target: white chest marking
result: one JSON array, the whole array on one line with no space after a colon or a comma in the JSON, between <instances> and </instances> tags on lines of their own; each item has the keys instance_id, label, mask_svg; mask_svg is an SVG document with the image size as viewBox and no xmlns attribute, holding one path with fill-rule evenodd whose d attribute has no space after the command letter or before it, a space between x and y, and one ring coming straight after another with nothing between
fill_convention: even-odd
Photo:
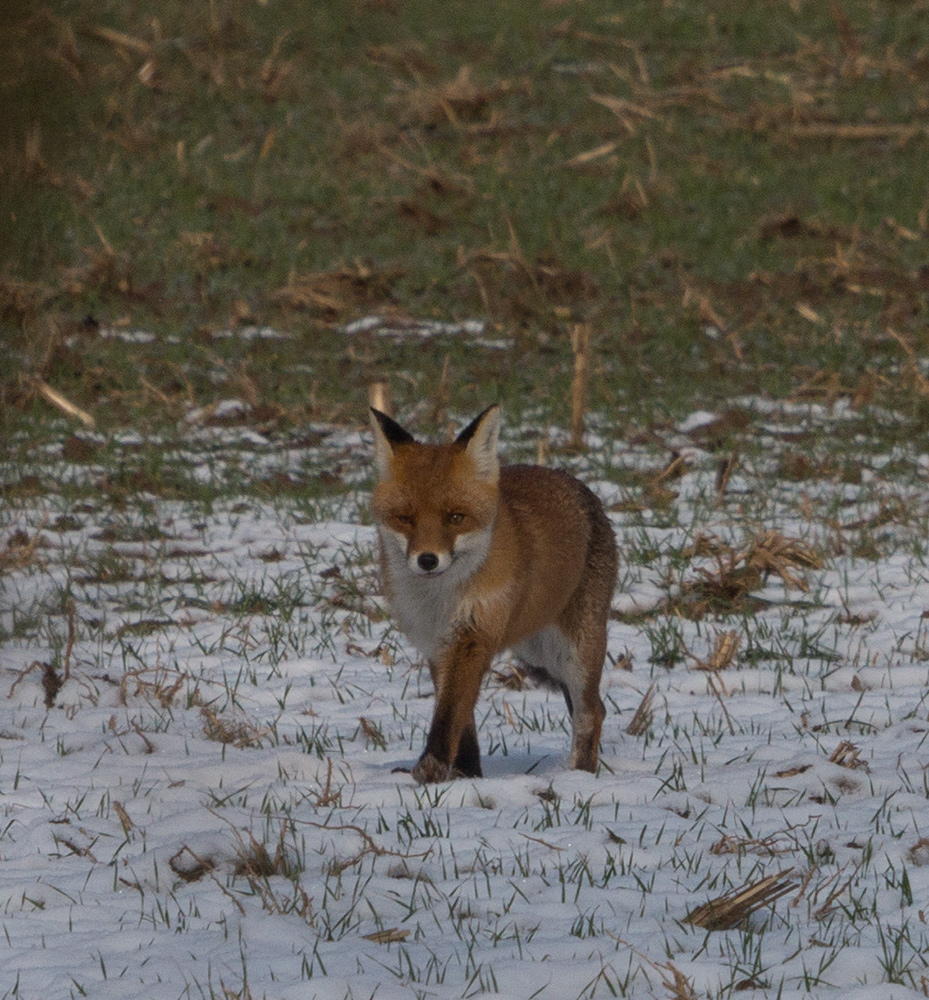
<instances>
[{"instance_id":1,"label":"white chest marking","mask_svg":"<svg viewBox=\"0 0 929 1000\"><path fill-rule=\"evenodd\" d=\"M410 567L406 553L406 539L401 535L381 526L380 533L385 554L392 598L391 605L399 627L415 646L429 659L434 659L457 625L467 619L478 602L467 594L467 583L484 562L489 551L492 528L458 536L448 567L441 572L428 574L416 572Z\"/></svg>"}]
</instances>

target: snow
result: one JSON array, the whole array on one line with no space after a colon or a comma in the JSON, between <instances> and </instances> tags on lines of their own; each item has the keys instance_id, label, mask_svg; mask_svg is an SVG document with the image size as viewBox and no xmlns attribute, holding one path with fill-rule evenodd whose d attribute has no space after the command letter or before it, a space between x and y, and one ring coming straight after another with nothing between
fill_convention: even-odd
<instances>
[{"instance_id":1,"label":"snow","mask_svg":"<svg viewBox=\"0 0 929 1000\"><path fill-rule=\"evenodd\" d=\"M369 334L385 337L396 342L407 340L427 340L437 337L451 337L466 338L475 346L487 349L505 349L512 346L512 340L508 338L488 338L483 336L486 328L485 321L477 319L466 319L459 321L445 321L417 319L405 316L384 316L373 314L348 323L342 330L347 335Z\"/></svg>"},{"instance_id":2,"label":"snow","mask_svg":"<svg viewBox=\"0 0 929 1000\"><path fill-rule=\"evenodd\" d=\"M560 695L488 681L477 709L486 778L419 788L406 773L422 749L432 705L429 677L383 612L366 501L367 443L357 432L325 427L320 445L300 450L237 427L187 427L185 448L165 451L209 478L345 464L349 494L325 499L238 495L207 505L156 496L117 510L101 498L67 501L65 491L14 500L0 512L0 543L8 553L39 535L33 556L5 564L0 590L0 998L237 998L312 999L668 997L682 980L696 997L842 996L842 1000L924 997L929 949L929 576L923 544L929 489L917 473L907 483L810 481L751 491L777 458L744 460L732 499L720 504L713 495L716 458L694 446L672 511L612 514L624 558L609 651L631 658L632 671L606 668L602 687L607 713L598 775L567 771L569 727ZM756 613L694 619L645 613L710 559L681 566L679 552L701 532L732 541L774 526L825 553L824 567L805 571L805 594L772 577L756 593L768 603ZM791 872L791 890L734 929L706 931L685 920L694 907L777 872ZM691 667L728 628L742 637L736 662L714 675ZM784 420L849 422L849 410L787 412L745 401L780 433ZM910 517L842 531L830 511L849 525L880 513L883 490L904 496ZM80 482L105 472L34 456L43 481ZM661 468L663 458L619 444L614 468ZM652 723L637 737L626 728L651 684ZM610 504L619 491L607 475L574 461ZM702 412L679 424L681 434L715 418ZM64 682L46 709L48 672ZM925 455L902 456L924 469Z\"/></svg>"}]
</instances>

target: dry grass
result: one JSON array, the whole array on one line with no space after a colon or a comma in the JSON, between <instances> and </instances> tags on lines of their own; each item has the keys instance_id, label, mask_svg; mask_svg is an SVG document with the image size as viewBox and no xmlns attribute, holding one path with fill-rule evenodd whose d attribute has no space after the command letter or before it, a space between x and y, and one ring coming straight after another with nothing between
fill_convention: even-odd
<instances>
[{"instance_id":1,"label":"dry grass","mask_svg":"<svg viewBox=\"0 0 929 1000\"><path fill-rule=\"evenodd\" d=\"M774 529L753 538L738 548L707 539L703 542L708 548L704 554L711 553L717 564L713 570L697 568L697 579L685 582L682 588L682 596L691 596L698 602L705 601L712 605L724 605L738 601L763 584L770 575L777 575L787 587L793 587L805 592L808 588L806 581L796 574L798 570L822 567L822 560L815 552L799 540L787 538ZM698 546L694 551L695 555L702 554Z\"/></svg>"},{"instance_id":2,"label":"dry grass","mask_svg":"<svg viewBox=\"0 0 929 1000\"><path fill-rule=\"evenodd\" d=\"M380 944L387 944L405 942L411 933L410 929L400 928L396 927L361 935L367 940Z\"/></svg>"},{"instance_id":3,"label":"dry grass","mask_svg":"<svg viewBox=\"0 0 929 1000\"><path fill-rule=\"evenodd\" d=\"M215 869L216 863L210 858L204 858L198 855L185 845L169 859L169 868L185 882L190 883L198 881Z\"/></svg>"},{"instance_id":4,"label":"dry grass","mask_svg":"<svg viewBox=\"0 0 929 1000\"><path fill-rule=\"evenodd\" d=\"M399 270L379 271L357 260L353 265L343 265L331 271L292 276L286 285L271 294L272 300L293 308L307 309L329 318L349 316L359 309L374 309L378 307L390 307L392 303L391 285L400 275Z\"/></svg>"},{"instance_id":5,"label":"dry grass","mask_svg":"<svg viewBox=\"0 0 929 1000\"><path fill-rule=\"evenodd\" d=\"M255 747L260 747L267 735L268 731L247 720L224 718L209 706L201 706L200 711L203 721L203 731L207 739L232 745L238 748Z\"/></svg>"},{"instance_id":6,"label":"dry grass","mask_svg":"<svg viewBox=\"0 0 929 1000\"><path fill-rule=\"evenodd\" d=\"M662 979L662 986L666 989L671 1000L698 1000L692 982L670 961L661 966L666 972Z\"/></svg>"},{"instance_id":7,"label":"dry grass","mask_svg":"<svg viewBox=\"0 0 929 1000\"><path fill-rule=\"evenodd\" d=\"M711 854L718 855L751 853L765 856L773 856L792 853L795 849L795 841L791 838L782 834L774 834L763 838L749 837L742 837L731 834L725 834L709 848Z\"/></svg>"},{"instance_id":8,"label":"dry grass","mask_svg":"<svg viewBox=\"0 0 929 1000\"><path fill-rule=\"evenodd\" d=\"M647 732L651 727L654 715L653 708L655 685L653 682L646 691L626 728L628 735L639 736Z\"/></svg>"},{"instance_id":9,"label":"dry grass","mask_svg":"<svg viewBox=\"0 0 929 1000\"><path fill-rule=\"evenodd\" d=\"M160 667L127 670L120 679L119 692L120 704L127 705L130 699L139 697L152 701L165 708L175 704L177 698L190 676L185 672L178 672Z\"/></svg>"},{"instance_id":10,"label":"dry grass","mask_svg":"<svg viewBox=\"0 0 929 1000\"><path fill-rule=\"evenodd\" d=\"M667 586L676 590L648 612L615 616L622 620L637 621L669 614L699 620L709 615L736 613L752 613L768 606L768 602L753 593L764 586L771 575L781 579L786 587L804 592L810 590L805 571L822 568L823 561L819 553L801 540L787 537L775 530L769 530L751 538L737 547L724 542L712 535L702 534L679 554L686 560L713 560L713 567L696 566L692 575L677 584L668 578ZM735 633L720 633L714 640L714 646L707 658L691 656L697 668L714 672L724 669L733 663L738 653L739 641Z\"/></svg>"},{"instance_id":11,"label":"dry grass","mask_svg":"<svg viewBox=\"0 0 929 1000\"><path fill-rule=\"evenodd\" d=\"M694 669L706 671L715 673L728 668L735 662L741 642L741 635L732 629L714 634L713 645L708 657L704 659L688 654L694 662Z\"/></svg>"},{"instance_id":12,"label":"dry grass","mask_svg":"<svg viewBox=\"0 0 929 1000\"><path fill-rule=\"evenodd\" d=\"M828 758L830 762L846 768L852 769L867 768L867 763L860 758L860 749L853 744L847 741L841 741L832 752Z\"/></svg>"},{"instance_id":13,"label":"dry grass","mask_svg":"<svg viewBox=\"0 0 929 1000\"><path fill-rule=\"evenodd\" d=\"M0 551L0 575L22 569L33 564L39 559L38 550L42 547L48 545L48 540L42 533L41 529L47 521L46 517L40 527L31 534L23 529L14 530L7 539L5 545Z\"/></svg>"},{"instance_id":14,"label":"dry grass","mask_svg":"<svg viewBox=\"0 0 929 1000\"><path fill-rule=\"evenodd\" d=\"M489 86L480 85L475 79L476 73L470 65L460 64L452 79L436 84L417 79L422 71L416 71L417 54L408 50L403 55L403 70L414 69L414 83L405 87L392 101L399 106L405 121L427 126L446 122L458 129L493 129L495 122L492 105L515 87L510 81L500 80ZM432 64L425 65L427 75L434 75ZM424 61L419 59L418 65L422 66Z\"/></svg>"},{"instance_id":15,"label":"dry grass","mask_svg":"<svg viewBox=\"0 0 929 1000\"><path fill-rule=\"evenodd\" d=\"M250 878L261 878L266 879L278 874L291 879L294 874L293 865L285 846L288 825L283 824L272 854L264 843L249 832L246 841L236 829L238 844L238 856L234 869L235 875Z\"/></svg>"},{"instance_id":16,"label":"dry grass","mask_svg":"<svg viewBox=\"0 0 929 1000\"><path fill-rule=\"evenodd\" d=\"M769 905L793 888L795 881L791 876L793 869L788 869L779 873L771 875L755 883L750 883L724 894L697 907L688 913L687 922L708 930L726 930L741 926L751 914L762 907Z\"/></svg>"}]
</instances>

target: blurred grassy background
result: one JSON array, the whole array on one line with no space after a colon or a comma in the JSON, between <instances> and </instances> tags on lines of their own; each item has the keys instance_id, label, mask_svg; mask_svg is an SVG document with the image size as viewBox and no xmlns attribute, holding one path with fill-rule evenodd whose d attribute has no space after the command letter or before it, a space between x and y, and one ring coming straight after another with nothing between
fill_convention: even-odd
<instances>
[{"instance_id":1,"label":"blurred grassy background","mask_svg":"<svg viewBox=\"0 0 929 1000\"><path fill-rule=\"evenodd\" d=\"M572 359L568 324L589 321L594 334L590 406L615 422L660 420L699 405L722 407L746 393L894 406L902 435L925 429L929 207L929 3L858 0L693 3L674 0L549 0L440 5L424 0L218 0L8 2L0 16L2 147L0 317L11 363L0 378L5 436L41 434L46 421L60 416L35 389L40 380L93 416L99 428L170 428L185 408L237 394L286 427L314 418L361 421L367 382L387 374L401 407L435 395L465 410L499 397L512 409L541 404L554 420L566 420ZM482 318L511 345L502 353L460 337L401 343L341 332L347 321L373 313L404 318ZM290 335L283 341L216 335L266 323ZM136 329L155 334L147 343L102 334Z\"/></svg>"}]
</instances>

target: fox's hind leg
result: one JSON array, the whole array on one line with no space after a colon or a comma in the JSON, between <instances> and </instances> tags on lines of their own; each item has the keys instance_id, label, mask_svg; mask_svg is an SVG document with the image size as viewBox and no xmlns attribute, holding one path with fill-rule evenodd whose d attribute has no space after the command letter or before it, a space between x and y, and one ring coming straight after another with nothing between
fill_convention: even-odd
<instances>
[{"instance_id":1,"label":"fox's hind leg","mask_svg":"<svg viewBox=\"0 0 929 1000\"><path fill-rule=\"evenodd\" d=\"M571 669L562 682L565 699L572 719L572 742L570 760L570 768L596 772L601 731L606 712L599 691L603 660L605 656L605 642L583 636L576 645L569 640L571 647Z\"/></svg>"},{"instance_id":2,"label":"fox's hind leg","mask_svg":"<svg viewBox=\"0 0 929 1000\"><path fill-rule=\"evenodd\" d=\"M600 505L593 503L590 510L592 534L585 572L580 584L557 622L571 650L571 669L560 679L566 687L565 697L572 712L573 731L570 764L572 768L595 771L598 763L600 735L606 712L599 693L601 677L607 649L607 628L616 575L618 555L613 531Z\"/></svg>"},{"instance_id":3,"label":"fox's hind leg","mask_svg":"<svg viewBox=\"0 0 929 1000\"><path fill-rule=\"evenodd\" d=\"M573 730L570 767L594 772L597 766L599 741L605 710L599 694L599 686L606 646L605 629L593 627L588 630L578 627L575 619L567 616L563 624L549 626L518 645L514 651L528 666L531 674L536 674L561 689L571 718Z\"/></svg>"}]
</instances>

